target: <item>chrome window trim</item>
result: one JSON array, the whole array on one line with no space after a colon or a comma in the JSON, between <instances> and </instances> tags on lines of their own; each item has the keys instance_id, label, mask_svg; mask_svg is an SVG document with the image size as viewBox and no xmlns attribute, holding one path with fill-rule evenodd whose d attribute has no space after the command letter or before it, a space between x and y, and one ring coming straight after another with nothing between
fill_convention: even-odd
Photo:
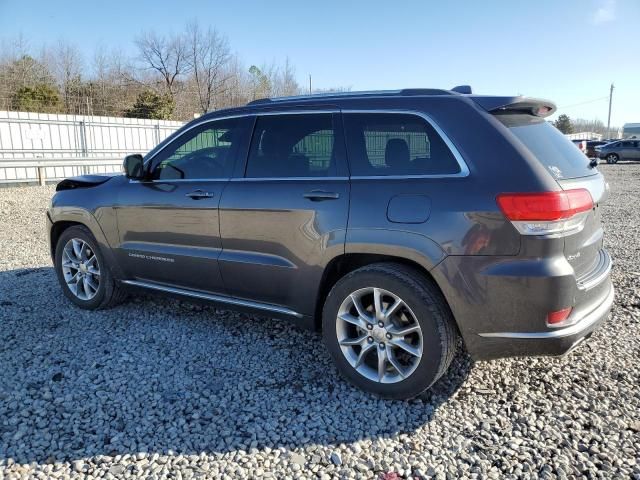
<instances>
[{"instance_id":1,"label":"chrome window trim","mask_svg":"<svg viewBox=\"0 0 640 480\"><path fill-rule=\"evenodd\" d=\"M418 174L410 175L412 174L402 175L371 175L351 176L350 178L353 180L383 180L385 179L392 180L425 179L432 179L455 178L463 178L468 176L468 173L461 175L461 172L454 174Z\"/></svg>"},{"instance_id":2,"label":"chrome window trim","mask_svg":"<svg viewBox=\"0 0 640 480\"><path fill-rule=\"evenodd\" d=\"M215 182L242 182L246 181L250 182L269 181L339 181L348 181L349 177L332 176L330 177L243 177L221 178L182 179L153 180L143 181L130 179L128 183L174 183Z\"/></svg>"},{"instance_id":3,"label":"chrome window trim","mask_svg":"<svg viewBox=\"0 0 640 480\"><path fill-rule=\"evenodd\" d=\"M345 179L360 180L374 180L387 179L391 180L416 179L463 178L469 176L470 171L466 162L457 148L433 118L427 114L416 110L398 109L345 109L330 108L326 109L315 109L293 110L281 109L233 114L204 120L193 125L182 132L174 140L178 139L194 128L211 123L235 118L280 115L315 114L333 114L337 113L348 114L389 114L412 115L421 118L429 124L443 140L453 155L460 168L460 172L449 174L386 175L350 175L350 177L228 177L197 179L151 180L142 182L137 180L130 180L130 183L158 183L212 181L247 181L290 180L341 180ZM155 153L149 159L145 159L145 166L169 146L168 145Z\"/></svg>"},{"instance_id":4,"label":"chrome window trim","mask_svg":"<svg viewBox=\"0 0 640 480\"><path fill-rule=\"evenodd\" d=\"M219 178L209 178L187 179L170 179L148 180L144 181L129 179L129 183L145 183L143 184L152 183L179 183L210 182L214 181L219 182L227 182L232 179L228 177L221 177Z\"/></svg>"},{"instance_id":5,"label":"chrome window trim","mask_svg":"<svg viewBox=\"0 0 640 480\"><path fill-rule=\"evenodd\" d=\"M361 180L394 179L409 179L414 178L418 179L439 178L463 178L469 176L470 171L466 162L457 148L446 134L435 121L427 114L416 110L398 109L345 109L340 111L344 114L367 114L371 113L378 114L392 114L413 115L421 118L429 124L443 140L453 155L460 168L460 172L448 174L420 174L412 175L408 174L404 175L351 175L350 179Z\"/></svg>"},{"instance_id":6,"label":"chrome window trim","mask_svg":"<svg viewBox=\"0 0 640 480\"><path fill-rule=\"evenodd\" d=\"M242 182L246 181L248 182L271 181L348 181L350 177L331 176L329 177L235 177L230 179L230 181L235 182Z\"/></svg>"}]
</instances>

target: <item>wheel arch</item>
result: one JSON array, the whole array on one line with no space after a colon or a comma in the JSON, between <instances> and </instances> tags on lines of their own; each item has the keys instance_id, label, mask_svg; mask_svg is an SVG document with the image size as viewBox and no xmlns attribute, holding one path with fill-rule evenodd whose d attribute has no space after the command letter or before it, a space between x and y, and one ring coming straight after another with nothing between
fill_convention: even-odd
<instances>
[{"instance_id":1,"label":"wheel arch","mask_svg":"<svg viewBox=\"0 0 640 480\"><path fill-rule=\"evenodd\" d=\"M89 230L97 242L103 257L109 262L109 266L112 272L117 278L121 278L121 271L105 235L100 225L92 213L80 207L53 207L48 212L51 223L49 234L49 246L52 259L55 264L55 252L59 239L66 230L74 226L82 226Z\"/></svg>"},{"instance_id":2,"label":"wheel arch","mask_svg":"<svg viewBox=\"0 0 640 480\"><path fill-rule=\"evenodd\" d=\"M82 226L86 227L87 226L79 222L73 221L68 221L62 220L56 222L52 224L50 231L49 240L49 244L51 257L55 260L55 252L59 239L65 230L71 227L76 226Z\"/></svg>"},{"instance_id":3,"label":"wheel arch","mask_svg":"<svg viewBox=\"0 0 640 480\"><path fill-rule=\"evenodd\" d=\"M402 256L379 253L350 252L334 257L327 265L324 270L318 290L314 315L314 328L319 331L322 323L322 310L326 299L333 286L342 278L349 273L359 268L376 263L395 263L409 267L432 282L437 288L444 299L448 302L442 290L429 270L433 267L428 261L421 262Z\"/></svg>"}]
</instances>

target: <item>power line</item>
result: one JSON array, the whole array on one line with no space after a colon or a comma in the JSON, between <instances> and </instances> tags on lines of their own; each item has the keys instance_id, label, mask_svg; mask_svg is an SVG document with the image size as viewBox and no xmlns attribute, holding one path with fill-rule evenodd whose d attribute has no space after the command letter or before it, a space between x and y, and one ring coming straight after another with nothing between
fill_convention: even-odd
<instances>
[{"instance_id":1,"label":"power line","mask_svg":"<svg viewBox=\"0 0 640 480\"><path fill-rule=\"evenodd\" d=\"M574 104L572 104L564 106L560 106L559 105L558 110L563 109L573 108L574 107L592 103L609 99L609 95L605 96L594 99Z\"/></svg>"},{"instance_id":2,"label":"power line","mask_svg":"<svg viewBox=\"0 0 640 480\"><path fill-rule=\"evenodd\" d=\"M607 136L610 136L610 125L611 117L612 101L612 97L614 88L614 84L612 82L610 87L609 102L608 116L607 127Z\"/></svg>"}]
</instances>

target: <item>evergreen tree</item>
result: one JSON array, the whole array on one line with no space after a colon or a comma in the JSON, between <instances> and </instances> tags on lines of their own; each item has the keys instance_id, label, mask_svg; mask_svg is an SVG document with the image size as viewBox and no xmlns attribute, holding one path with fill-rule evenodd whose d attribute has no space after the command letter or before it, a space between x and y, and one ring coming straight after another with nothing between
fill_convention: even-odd
<instances>
[{"instance_id":1,"label":"evergreen tree","mask_svg":"<svg viewBox=\"0 0 640 480\"><path fill-rule=\"evenodd\" d=\"M150 90L146 90L139 94L132 108L125 111L125 116L131 118L141 118L161 120L167 120L171 118L175 105L173 99L168 95L160 95Z\"/></svg>"},{"instance_id":2,"label":"evergreen tree","mask_svg":"<svg viewBox=\"0 0 640 480\"><path fill-rule=\"evenodd\" d=\"M573 126L570 118L566 114L561 114L554 123L554 126L564 134L568 134L573 133Z\"/></svg>"}]
</instances>

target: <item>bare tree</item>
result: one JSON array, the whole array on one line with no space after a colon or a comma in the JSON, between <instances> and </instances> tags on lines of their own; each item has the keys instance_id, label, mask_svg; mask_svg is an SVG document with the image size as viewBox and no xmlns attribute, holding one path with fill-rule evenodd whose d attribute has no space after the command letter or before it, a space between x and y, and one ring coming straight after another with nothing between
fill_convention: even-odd
<instances>
[{"instance_id":1,"label":"bare tree","mask_svg":"<svg viewBox=\"0 0 640 480\"><path fill-rule=\"evenodd\" d=\"M228 63L225 68L227 80L225 83L226 87L224 91L218 96L217 102L217 106L221 108L237 106L244 104L252 98L252 81L249 76L249 73L236 54L232 55Z\"/></svg>"},{"instance_id":2,"label":"bare tree","mask_svg":"<svg viewBox=\"0 0 640 480\"><path fill-rule=\"evenodd\" d=\"M137 38L135 42L139 51L140 58L145 65L146 69L151 71L160 76L163 85L167 94L174 98L178 88L178 84L180 80L190 69L188 62L188 52L186 42L183 35L160 36L154 32L146 32Z\"/></svg>"},{"instance_id":3,"label":"bare tree","mask_svg":"<svg viewBox=\"0 0 640 480\"><path fill-rule=\"evenodd\" d=\"M21 34L15 37L7 39L3 39L0 43L0 74L2 74L0 88L16 89L21 87L32 86L38 83L53 83L54 79L47 63L44 50L37 56L33 56L28 42Z\"/></svg>"},{"instance_id":4,"label":"bare tree","mask_svg":"<svg viewBox=\"0 0 640 480\"><path fill-rule=\"evenodd\" d=\"M13 37L0 39L0 64L5 64L16 60L30 54L30 45L28 39L26 39L22 33L21 33Z\"/></svg>"},{"instance_id":5,"label":"bare tree","mask_svg":"<svg viewBox=\"0 0 640 480\"><path fill-rule=\"evenodd\" d=\"M130 107L143 87L135 82L127 82L127 78L133 78L133 67L125 65L126 61L122 52L118 50L107 51L104 47L98 46L94 52L90 79L88 83L91 102L91 110L97 115L120 116Z\"/></svg>"},{"instance_id":6,"label":"bare tree","mask_svg":"<svg viewBox=\"0 0 640 480\"><path fill-rule=\"evenodd\" d=\"M188 64L192 73L198 97L199 106L203 114L216 107L216 98L224 91L226 82L229 78L227 66L231 57L228 40L214 29L210 27L205 31L201 29L198 23L194 21L187 26L186 40L188 45Z\"/></svg>"},{"instance_id":7,"label":"bare tree","mask_svg":"<svg viewBox=\"0 0 640 480\"><path fill-rule=\"evenodd\" d=\"M82 106L86 103L81 91L82 78L81 77L84 67L84 61L80 52L76 46L60 40L56 46L52 49L45 51L44 55L45 61L54 75L60 89L65 113L84 113Z\"/></svg>"},{"instance_id":8,"label":"bare tree","mask_svg":"<svg viewBox=\"0 0 640 480\"><path fill-rule=\"evenodd\" d=\"M273 94L279 96L291 96L300 94L300 87L295 78L295 69L290 62L288 57L286 58L284 66L276 69L274 77L276 77L272 80L273 90L274 90Z\"/></svg>"},{"instance_id":9,"label":"bare tree","mask_svg":"<svg viewBox=\"0 0 640 480\"><path fill-rule=\"evenodd\" d=\"M194 22L176 34L150 32L141 35L135 42L138 52L135 57L98 47L94 54L85 61L79 51L74 45L63 42L34 49L23 36L0 38L0 109L45 108L50 112L118 116L132 112L135 104L152 97L149 90L162 97L162 103L172 104L171 117L177 120L190 119L196 114L216 109L242 105L251 100L262 97L295 95L301 92L292 63L287 59L282 63L244 64L240 56L232 52L228 39L213 27ZM41 93L54 100L45 102L33 101Z\"/></svg>"}]
</instances>

